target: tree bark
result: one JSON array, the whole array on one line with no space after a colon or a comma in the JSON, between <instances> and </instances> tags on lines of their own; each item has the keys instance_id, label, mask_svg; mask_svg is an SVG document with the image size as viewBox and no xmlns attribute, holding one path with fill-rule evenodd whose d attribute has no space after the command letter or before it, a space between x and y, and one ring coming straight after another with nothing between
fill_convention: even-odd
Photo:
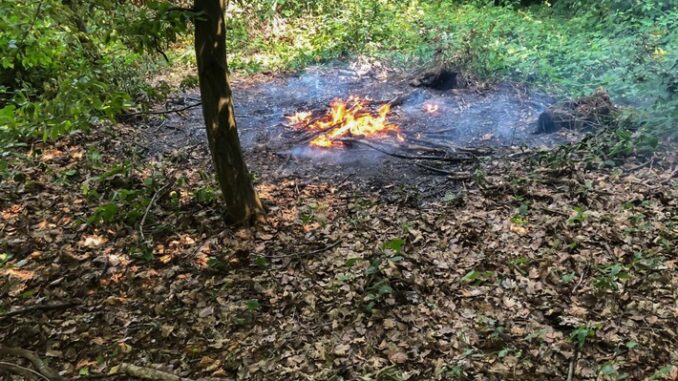
<instances>
[{"instance_id":1,"label":"tree bark","mask_svg":"<svg viewBox=\"0 0 678 381\"><path fill-rule=\"evenodd\" d=\"M264 210L252 184L246 164L242 155L234 111L231 89L228 80L228 71L226 55L226 28L224 15L226 0L195 0L194 5L195 11L199 12L195 19L195 45L202 105L209 146L216 171L216 176L219 182L226 205L224 216L227 223L234 224L247 224L252 223L263 214Z\"/></svg>"}]
</instances>

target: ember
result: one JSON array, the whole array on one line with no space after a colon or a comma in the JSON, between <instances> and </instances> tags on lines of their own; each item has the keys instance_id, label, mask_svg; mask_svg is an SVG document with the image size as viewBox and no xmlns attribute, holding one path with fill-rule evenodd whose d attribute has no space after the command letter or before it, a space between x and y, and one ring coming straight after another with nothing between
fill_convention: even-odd
<instances>
[{"instance_id":1,"label":"ember","mask_svg":"<svg viewBox=\"0 0 678 381\"><path fill-rule=\"evenodd\" d=\"M428 103L424 105L424 110L428 113L435 113L440 110L440 106L437 104L432 103Z\"/></svg>"},{"instance_id":2,"label":"ember","mask_svg":"<svg viewBox=\"0 0 678 381\"><path fill-rule=\"evenodd\" d=\"M318 132L318 134L308 143L313 146L329 148L345 146L342 139L357 137L367 138L382 137L390 135L400 141L404 140L397 125L387 121L387 117L390 111L390 104L385 104L379 107L375 112L370 110L368 106L368 100L353 96L346 101L334 100L331 104L331 108L326 114L319 118L313 119L310 112L299 112L287 119L295 128Z\"/></svg>"}]
</instances>

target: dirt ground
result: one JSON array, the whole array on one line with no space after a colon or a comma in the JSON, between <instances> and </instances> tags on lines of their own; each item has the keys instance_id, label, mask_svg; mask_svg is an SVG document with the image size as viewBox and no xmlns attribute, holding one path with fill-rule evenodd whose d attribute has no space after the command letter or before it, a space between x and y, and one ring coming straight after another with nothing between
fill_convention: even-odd
<instances>
[{"instance_id":1,"label":"dirt ground","mask_svg":"<svg viewBox=\"0 0 678 381\"><path fill-rule=\"evenodd\" d=\"M281 118L295 110L319 107L350 89L384 100L407 87L403 84L380 87L347 73L346 85L318 69L317 74L270 78L260 83L235 83L243 145L260 195L269 209L265 224L235 230L223 225L197 109L182 116L112 126L91 134L76 134L55 143L34 143L12 161L13 176L0 182L0 327L0 344L32 350L66 379L134 379L120 371L122 363L154 368L192 379L211 377L226 380L559 380L596 380L619 379L678 379L676 242L677 236L675 150L666 149L651 156L620 161L613 166L587 161L575 146L553 146L580 137L561 135L533 137L529 130L542 106L504 86L487 93L439 93L422 89L396 112L401 125L421 132L428 128L454 128L447 137L462 146L491 147L495 150L472 163L447 169L471 174L461 179L440 176L413 163L368 150L320 153L293 146ZM469 107L445 114L442 121L420 120L421 103L433 99L448 107L465 102ZM1 353L0 361L31 367L25 359ZM548 146L564 155L538 153ZM56 303L55 308L25 308ZM22 379L6 373L4 380Z\"/></svg>"}]
</instances>

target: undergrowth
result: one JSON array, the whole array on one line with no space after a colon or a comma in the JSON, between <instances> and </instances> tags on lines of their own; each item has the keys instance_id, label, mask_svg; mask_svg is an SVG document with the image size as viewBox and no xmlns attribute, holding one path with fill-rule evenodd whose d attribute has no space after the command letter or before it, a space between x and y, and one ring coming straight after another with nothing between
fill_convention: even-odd
<instances>
[{"instance_id":1,"label":"undergrowth","mask_svg":"<svg viewBox=\"0 0 678 381\"><path fill-rule=\"evenodd\" d=\"M616 102L630 106L628 121L654 134L675 137L674 121L678 113L678 10L661 0L606 0L590 4L569 0L520 7L521 1L469 1L376 0L362 1L257 0L248 2L233 1L228 10L229 64L233 70L244 72L295 70L313 63L344 58L358 54L380 58L408 68L442 60L485 80L526 82L558 96L576 96L590 93L599 86L605 87ZM148 80L181 64L193 65L189 13L162 1L149 1L139 7L131 3L40 0L33 2L6 0L0 7L0 150L6 156L10 146L35 137L51 139L110 120L134 105L143 107L165 96L171 88L164 82ZM184 83L195 83L194 76Z\"/></svg>"},{"instance_id":2,"label":"undergrowth","mask_svg":"<svg viewBox=\"0 0 678 381\"><path fill-rule=\"evenodd\" d=\"M598 87L604 86L617 102L634 108L637 124L646 124L656 131L676 135L672 128L678 109L678 11L661 1L602 1L590 6L574 1L562 1L556 9L547 4L525 8L448 0L430 2L412 1L385 1L345 2L335 9L319 13L312 8L293 9L286 13L262 12L261 4L238 8L232 15L230 44L233 68L249 71L274 70L293 68L359 53L392 61L404 65L425 64L433 60L442 60L466 70L485 80L507 80L530 83L558 96L578 96L591 93Z\"/></svg>"}]
</instances>

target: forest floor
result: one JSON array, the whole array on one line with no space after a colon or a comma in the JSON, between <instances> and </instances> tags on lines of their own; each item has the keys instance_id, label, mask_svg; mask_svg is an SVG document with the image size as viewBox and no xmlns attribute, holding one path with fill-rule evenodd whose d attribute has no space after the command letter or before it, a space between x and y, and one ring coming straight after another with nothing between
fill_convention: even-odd
<instances>
[{"instance_id":1,"label":"forest floor","mask_svg":"<svg viewBox=\"0 0 678 381\"><path fill-rule=\"evenodd\" d=\"M460 181L438 176L428 195L419 187L380 176L378 183L335 167L323 167L330 177L309 171L280 171L289 159L266 145L254 145L244 150L260 195L269 209L265 222L251 228L232 229L223 224L206 146L186 139L162 151L156 150L158 130L168 127L160 123L143 126L120 124L88 134L77 133L53 143L35 143L11 160L14 176L0 183L0 309L0 344L32 350L67 379L131 379L120 371L123 363L159 369L193 379L211 377L227 380L512 380L678 379L676 245L677 241L676 150L668 149L603 168L578 154L575 145L557 149L562 155L505 149L474 165L473 175ZM420 179L434 176L406 163L396 168ZM25 359L2 355L2 361L29 367Z\"/></svg>"}]
</instances>

